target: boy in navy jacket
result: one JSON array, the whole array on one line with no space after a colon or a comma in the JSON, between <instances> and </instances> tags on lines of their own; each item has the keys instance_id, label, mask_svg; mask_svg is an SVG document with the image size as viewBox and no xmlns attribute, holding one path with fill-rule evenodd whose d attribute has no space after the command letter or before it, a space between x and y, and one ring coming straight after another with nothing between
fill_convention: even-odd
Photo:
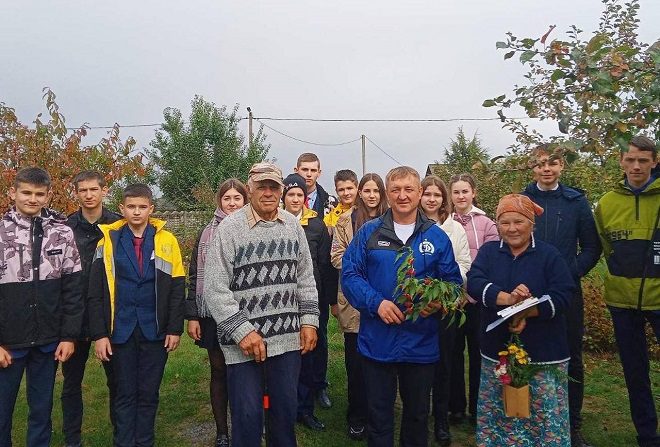
<instances>
[{"instance_id":1,"label":"boy in navy jacket","mask_svg":"<svg viewBox=\"0 0 660 447\"><path fill-rule=\"evenodd\" d=\"M114 413L115 418L114 447L154 446L154 428L159 396L159 390L168 354L177 348L183 330L185 273L177 240L171 233L163 229L165 222L150 217L154 209L151 191L147 185L133 184L125 188L120 209L124 218L112 224L99 226L104 235L98 245L90 276L88 303L90 334L95 343L95 354L101 361L112 363L115 386Z\"/></svg>"},{"instance_id":2,"label":"boy in navy jacket","mask_svg":"<svg viewBox=\"0 0 660 447\"><path fill-rule=\"evenodd\" d=\"M539 205L544 208L544 213L536 218L534 233L535 239L544 241L556 247L569 267L571 276L575 283L575 294L566 313L567 330L570 355L568 374L573 380L569 381L569 409L572 447L589 447L581 435L581 415L584 393L584 366L582 358L584 327L584 307L580 280L596 265L602 250L590 204L584 194L559 182L564 165L563 155L560 150L552 150L549 145L542 145L532 151L533 163L532 168L536 182L528 185L522 194L526 195Z\"/></svg>"}]
</instances>

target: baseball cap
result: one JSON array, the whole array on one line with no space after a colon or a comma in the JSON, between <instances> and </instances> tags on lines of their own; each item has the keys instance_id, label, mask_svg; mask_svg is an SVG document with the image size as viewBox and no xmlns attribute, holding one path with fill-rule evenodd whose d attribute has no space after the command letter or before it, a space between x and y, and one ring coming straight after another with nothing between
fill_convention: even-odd
<instances>
[{"instance_id":1,"label":"baseball cap","mask_svg":"<svg viewBox=\"0 0 660 447\"><path fill-rule=\"evenodd\" d=\"M270 180L275 182L282 186L284 186L282 178L282 173L281 169L272 163L264 162L253 164L250 170L248 175L249 179L256 182Z\"/></svg>"}]
</instances>

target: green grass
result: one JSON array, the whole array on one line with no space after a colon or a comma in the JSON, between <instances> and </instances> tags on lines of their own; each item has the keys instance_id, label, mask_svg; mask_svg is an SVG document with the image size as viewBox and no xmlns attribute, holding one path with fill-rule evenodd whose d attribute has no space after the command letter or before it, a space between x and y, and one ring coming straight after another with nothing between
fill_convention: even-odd
<instances>
[{"instance_id":1,"label":"green grass","mask_svg":"<svg viewBox=\"0 0 660 447\"><path fill-rule=\"evenodd\" d=\"M157 421L157 446L162 447L211 446L215 431L208 398L208 386L209 368L205 351L196 347L186 335L179 350L170 356L161 388L161 399ZM586 393L584 413L584 433L589 442L602 447L635 446L635 434L630 418L627 394L620 365L616 357L586 355ZM298 427L298 442L301 447L317 446L342 447L361 444L349 440L346 435L345 414L346 403L345 374L343 360L343 336L338 332L335 320L331 319L329 331L330 357L328 377L331 384L329 391L334 405L330 410L317 409L316 414L326 425L326 431L319 433L310 431L302 427ZM90 358L84 383L85 411L83 429L83 437L86 447L102 447L111 446L111 430L107 408L107 392L103 370L98 361ZM14 419L13 437L15 447L24 446L27 411L23 389L20 395ZM58 372L53 415L53 446L62 446L60 397L61 389L61 376ZM475 446L474 437L466 426L452 427L453 446ZM655 361L652 365L652 386L654 390L660 389L660 364Z\"/></svg>"}]
</instances>

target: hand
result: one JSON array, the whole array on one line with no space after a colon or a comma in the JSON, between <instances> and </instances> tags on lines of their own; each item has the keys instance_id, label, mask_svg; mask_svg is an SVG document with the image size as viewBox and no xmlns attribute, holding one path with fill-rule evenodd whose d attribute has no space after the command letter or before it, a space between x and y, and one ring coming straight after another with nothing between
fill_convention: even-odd
<instances>
[{"instance_id":1,"label":"hand","mask_svg":"<svg viewBox=\"0 0 660 447\"><path fill-rule=\"evenodd\" d=\"M330 306L330 308L331 314L336 318L338 318L339 313L338 304L334 304Z\"/></svg>"},{"instance_id":2,"label":"hand","mask_svg":"<svg viewBox=\"0 0 660 447\"><path fill-rule=\"evenodd\" d=\"M11 355L9 351L0 346L0 368L5 368L9 367L12 363L12 359Z\"/></svg>"},{"instance_id":3,"label":"hand","mask_svg":"<svg viewBox=\"0 0 660 447\"><path fill-rule=\"evenodd\" d=\"M431 301L422 310L419 315L425 318L438 311L443 307L442 303L437 301Z\"/></svg>"},{"instance_id":4,"label":"hand","mask_svg":"<svg viewBox=\"0 0 660 447\"><path fill-rule=\"evenodd\" d=\"M519 334L525 329L526 325L526 320L525 316L521 317L517 315L513 317L512 316L512 320L509 324L509 330L510 332L515 334Z\"/></svg>"},{"instance_id":5,"label":"hand","mask_svg":"<svg viewBox=\"0 0 660 447\"><path fill-rule=\"evenodd\" d=\"M317 331L315 327L306 325L301 327L300 334L300 340L301 344L300 347L302 351L301 352L303 355L315 349L317 342Z\"/></svg>"},{"instance_id":6,"label":"hand","mask_svg":"<svg viewBox=\"0 0 660 447\"><path fill-rule=\"evenodd\" d=\"M66 362L71 356L75 350L75 346L74 342L68 341L63 341L58 344L56 349L54 357L56 361L62 362Z\"/></svg>"},{"instance_id":7,"label":"hand","mask_svg":"<svg viewBox=\"0 0 660 447\"><path fill-rule=\"evenodd\" d=\"M176 350L179 345L180 341L180 336L178 335L166 335L164 347L165 347L168 353L173 351Z\"/></svg>"},{"instance_id":8,"label":"hand","mask_svg":"<svg viewBox=\"0 0 660 447\"><path fill-rule=\"evenodd\" d=\"M379 305L377 313L384 323L389 324L401 324L404 320L404 316L403 314L396 304L391 301L384 299Z\"/></svg>"},{"instance_id":9,"label":"hand","mask_svg":"<svg viewBox=\"0 0 660 447\"><path fill-rule=\"evenodd\" d=\"M105 337L95 341L95 354L98 359L102 361L110 361L110 357L112 356L112 349L110 341L108 337Z\"/></svg>"},{"instance_id":10,"label":"hand","mask_svg":"<svg viewBox=\"0 0 660 447\"><path fill-rule=\"evenodd\" d=\"M258 362L264 361L266 358L266 347L263 338L255 331L250 331L239 343L239 347L246 356L254 356L255 361Z\"/></svg>"},{"instance_id":11,"label":"hand","mask_svg":"<svg viewBox=\"0 0 660 447\"><path fill-rule=\"evenodd\" d=\"M201 327L199 321L195 320L189 320L188 323L187 328L187 332L190 338L198 342L201 338Z\"/></svg>"},{"instance_id":12,"label":"hand","mask_svg":"<svg viewBox=\"0 0 660 447\"><path fill-rule=\"evenodd\" d=\"M519 284L511 293L511 296L514 300L513 304L524 300L530 297L531 297L531 293L527 286L523 284Z\"/></svg>"}]
</instances>

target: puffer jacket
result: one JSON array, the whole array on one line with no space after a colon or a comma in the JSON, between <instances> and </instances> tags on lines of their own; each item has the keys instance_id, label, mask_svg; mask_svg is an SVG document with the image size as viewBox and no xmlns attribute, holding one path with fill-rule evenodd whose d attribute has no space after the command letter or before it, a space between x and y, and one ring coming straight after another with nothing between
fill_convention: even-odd
<instances>
[{"instance_id":1,"label":"puffer jacket","mask_svg":"<svg viewBox=\"0 0 660 447\"><path fill-rule=\"evenodd\" d=\"M500 240L496 225L486 214L483 210L473 206L466 216L455 212L452 215L453 219L460 223L465 230L467 235L472 261L475 259L479 249L483 245L487 242Z\"/></svg>"},{"instance_id":2,"label":"puffer jacket","mask_svg":"<svg viewBox=\"0 0 660 447\"><path fill-rule=\"evenodd\" d=\"M559 250L570 269L577 286L580 286L580 278L589 272L597 263L601 253L601 245L599 240L591 207L585 195L580 191L566 186L560 183L556 190L542 191L537 187L536 182L528 185L522 193L527 196L544 209L544 213L535 219L534 234L537 240L542 240L551 244Z\"/></svg>"},{"instance_id":3,"label":"puffer jacket","mask_svg":"<svg viewBox=\"0 0 660 447\"><path fill-rule=\"evenodd\" d=\"M336 224L332 242L331 253L331 259L333 266L340 271L342 267L342 258L348 246L353 238L353 224L352 217L354 208L349 211L344 213L339 219ZM341 290L340 285L337 295L338 316L337 316L340 328L344 333L358 333L359 330L360 316L359 312L351 306Z\"/></svg>"},{"instance_id":4,"label":"puffer jacket","mask_svg":"<svg viewBox=\"0 0 660 447\"><path fill-rule=\"evenodd\" d=\"M0 223L0 345L9 349L17 349L40 346L60 341L73 341L78 338L81 328L83 313L83 302L80 290L81 261L72 230L65 224L66 217L50 209L43 209L40 216L29 218L12 209L5 214Z\"/></svg>"},{"instance_id":5,"label":"puffer jacket","mask_svg":"<svg viewBox=\"0 0 660 447\"><path fill-rule=\"evenodd\" d=\"M603 247L603 251L608 267L604 283L605 287L604 300L608 305L622 308L648 310L660 310L660 178L656 178L644 191L636 194L622 180L614 190L605 194L598 203L595 213L596 224Z\"/></svg>"},{"instance_id":6,"label":"puffer jacket","mask_svg":"<svg viewBox=\"0 0 660 447\"><path fill-rule=\"evenodd\" d=\"M470 269L472 261L466 232L462 225L450 217L448 217L442 224L438 223L437 224L448 236L451 242L455 259L459 267L463 282L465 285L467 278L467 273Z\"/></svg>"}]
</instances>

